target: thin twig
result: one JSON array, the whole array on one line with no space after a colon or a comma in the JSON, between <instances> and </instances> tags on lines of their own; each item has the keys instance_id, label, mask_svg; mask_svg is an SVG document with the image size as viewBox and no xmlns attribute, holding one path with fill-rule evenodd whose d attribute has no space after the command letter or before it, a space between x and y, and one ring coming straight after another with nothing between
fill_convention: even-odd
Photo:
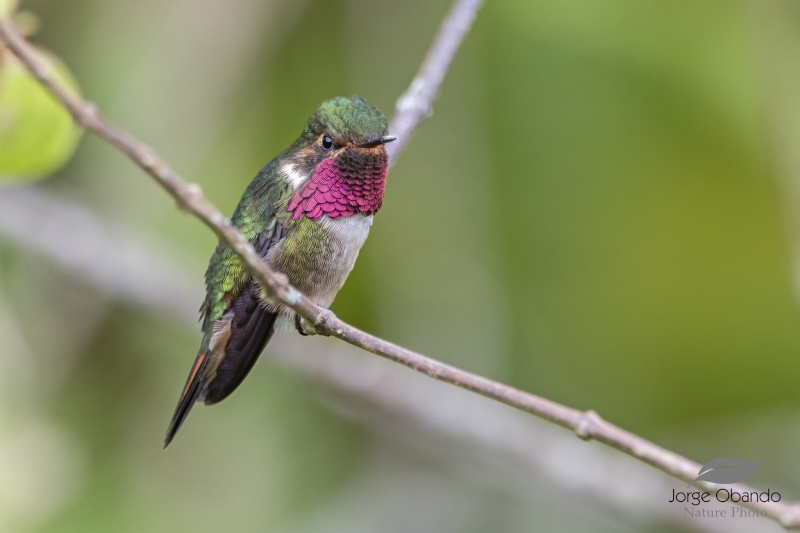
<instances>
[{"instance_id":1,"label":"thin twig","mask_svg":"<svg viewBox=\"0 0 800 533\"><path fill-rule=\"evenodd\" d=\"M417 74L410 86L396 102L396 113L390 124L389 131L398 138L395 142L387 145L391 166L395 161L397 156L402 152L419 123L432 114L432 105L453 59L470 28L484 0L457 0L442 23L440 29Z\"/></svg>"},{"instance_id":2,"label":"thin twig","mask_svg":"<svg viewBox=\"0 0 800 533\"><path fill-rule=\"evenodd\" d=\"M58 83L32 47L19 34L8 19L0 17L0 38L42 84L70 111L77 123L114 145L156 180L177 202L181 209L196 216L217 234L221 241L239 255L253 277L271 297L292 309L312 324L318 333L335 337L439 380L449 383L510 405L572 430L582 439L602 442L682 480L690 483L698 473L700 465L603 420L593 411L580 411L460 369L406 349L364 332L340 320L330 311L317 306L288 283L288 278L284 274L274 272L261 260L245 237L203 195L198 185L187 183L162 160L151 147L139 141L104 117L94 105L73 96ZM458 21L471 21L480 1L458 0L446 20L455 22L443 26L425 63L434 63L436 58L447 63L452 58L453 46L460 42L466 29ZM764 510L786 528L800 529L800 503L741 503L742 507ZM446 70L446 64L440 68L433 64L421 70L432 75L432 83L416 80L416 84L426 89L419 91L420 109L428 109ZM409 117L414 121L407 131L406 137L423 116L415 113ZM711 485L698 481L697 486L706 490L713 490ZM736 491L753 491L748 486L736 485ZM441 35L457 31L455 40Z\"/></svg>"}]
</instances>

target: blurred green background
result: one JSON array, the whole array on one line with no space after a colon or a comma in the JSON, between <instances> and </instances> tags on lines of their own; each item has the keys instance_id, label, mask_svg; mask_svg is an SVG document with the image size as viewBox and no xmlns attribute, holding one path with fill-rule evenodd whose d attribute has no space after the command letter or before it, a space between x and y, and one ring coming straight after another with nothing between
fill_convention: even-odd
<instances>
[{"instance_id":1,"label":"blurred green background","mask_svg":"<svg viewBox=\"0 0 800 533\"><path fill-rule=\"evenodd\" d=\"M751 483L781 491L785 500L800 499L800 462L795 451L800 433L800 318L797 280L800 225L800 4L787 0L581 0L489 1L452 66L430 119L422 124L389 177L384 206L333 311L358 327L431 356L601 416L700 462L723 456L765 461ZM630 476L658 476L625 459L593 485L547 469L591 452L591 465L617 456L524 417L512 423L562 440L534 465L442 430L454 419L468 426L486 401L456 394L429 409L441 418L380 405L357 382L349 392L292 365L293 355L306 349L338 351L336 344L283 333L234 397L212 408L197 407L169 451L161 451L161 439L201 337L190 313L202 300L202 276L216 239L118 152L87 135L68 164L36 185L5 184L0 196L0 532L343 531L779 531L768 520L692 522L680 508L650 509L645 501L603 496L619 484L662 505L683 484L660 478L657 492L633 485ZM38 15L42 25L32 39L68 64L83 93L118 123L149 143L228 215L259 168L293 140L318 102L338 94L360 93L388 115L414 75L450 3L446 1L86 0L23 0L20 7ZM402 384L400 396L451 394L404 369L361 357L354 364ZM100 255L82 230L88 223L106 228ZM149 273L147 292L113 268ZM81 207L73 219L35 198Z\"/></svg>"}]
</instances>

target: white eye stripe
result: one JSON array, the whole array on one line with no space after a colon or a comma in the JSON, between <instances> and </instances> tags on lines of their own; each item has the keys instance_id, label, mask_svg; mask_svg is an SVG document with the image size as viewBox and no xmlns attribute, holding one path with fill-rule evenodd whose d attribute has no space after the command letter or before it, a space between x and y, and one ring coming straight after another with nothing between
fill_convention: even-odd
<instances>
[{"instance_id":1,"label":"white eye stripe","mask_svg":"<svg viewBox=\"0 0 800 533\"><path fill-rule=\"evenodd\" d=\"M296 166L288 162L281 165L281 171L285 176L294 189L296 189L302 185L306 181L307 177L298 170Z\"/></svg>"}]
</instances>

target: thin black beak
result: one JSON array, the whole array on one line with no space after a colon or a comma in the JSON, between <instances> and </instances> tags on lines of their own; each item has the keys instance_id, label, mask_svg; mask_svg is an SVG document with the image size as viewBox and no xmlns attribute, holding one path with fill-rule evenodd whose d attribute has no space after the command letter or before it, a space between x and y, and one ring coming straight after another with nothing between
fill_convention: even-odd
<instances>
[{"instance_id":1,"label":"thin black beak","mask_svg":"<svg viewBox=\"0 0 800 533\"><path fill-rule=\"evenodd\" d=\"M366 148L370 148L374 147L394 141L396 138L395 136L388 135L378 138L368 138L366 142L358 145L359 147Z\"/></svg>"}]
</instances>

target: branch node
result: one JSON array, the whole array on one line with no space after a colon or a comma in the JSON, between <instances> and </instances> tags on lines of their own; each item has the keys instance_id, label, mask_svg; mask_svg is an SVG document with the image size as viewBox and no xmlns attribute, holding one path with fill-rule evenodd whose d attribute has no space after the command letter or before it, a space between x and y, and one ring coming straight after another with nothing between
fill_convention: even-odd
<instances>
[{"instance_id":1,"label":"branch node","mask_svg":"<svg viewBox=\"0 0 800 533\"><path fill-rule=\"evenodd\" d=\"M80 106L80 112L76 114L76 121L81 128L85 129L92 129L97 123L99 119L99 109L93 102L85 101Z\"/></svg>"},{"instance_id":2,"label":"branch node","mask_svg":"<svg viewBox=\"0 0 800 533\"><path fill-rule=\"evenodd\" d=\"M177 205L180 210L185 213L191 213L193 210L193 206L203 195L200 185L196 183L188 183L183 195L177 199ZM219 215L220 218L223 218L221 214L215 211L214 215Z\"/></svg>"},{"instance_id":3,"label":"branch node","mask_svg":"<svg viewBox=\"0 0 800 533\"><path fill-rule=\"evenodd\" d=\"M336 315L332 311L328 309L324 309L319 313L314 322L314 328L319 334L323 335L328 336L331 330L330 323L336 320Z\"/></svg>"},{"instance_id":4,"label":"branch node","mask_svg":"<svg viewBox=\"0 0 800 533\"><path fill-rule=\"evenodd\" d=\"M154 172L157 166L158 161L157 157L152 150L148 147L141 149L138 155L138 163L147 170L151 172Z\"/></svg>"},{"instance_id":5,"label":"branch node","mask_svg":"<svg viewBox=\"0 0 800 533\"><path fill-rule=\"evenodd\" d=\"M432 115L432 108L429 102L423 101L420 95L426 84L426 80L420 77L416 77L412 82L408 90L402 94L396 103L396 112L400 114L418 110L426 116Z\"/></svg>"},{"instance_id":6,"label":"branch node","mask_svg":"<svg viewBox=\"0 0 800 533\"><path fill-rule=\"evenodd\" d=\"M601 417L593 410L588 410L583 413L575 427L575 432L578 437L583 440L591 440L595 434L595 430L603 421Z\"/></svg>"}]
</instances>

